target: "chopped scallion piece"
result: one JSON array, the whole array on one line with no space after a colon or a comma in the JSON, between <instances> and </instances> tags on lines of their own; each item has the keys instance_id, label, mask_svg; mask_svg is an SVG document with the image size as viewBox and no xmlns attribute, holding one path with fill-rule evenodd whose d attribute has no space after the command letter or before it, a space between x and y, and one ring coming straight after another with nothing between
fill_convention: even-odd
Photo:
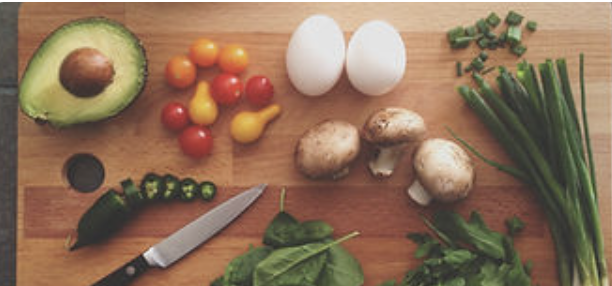
<instances>
[{"instance_id":1,"label":"chopped scallion piece","mask_svg":"<svg viewBox=\"0 0 612 286\"><path fill-rule=\"evenodd\" d=\"M479 57L477 57L472 60L471 65L475 71L480 71L484 68L484 64L483 60Z\"/></svg>"},{"instance_id":2,"label":"chopped scallion piece","mask_svg":"<svg viewBox=\"0 0 612 286\"><path fill-rule=\"evenodd\" d=\"M533 32L536 31L537 27L537 22L533 21L528 21L526 25L526 27L529 31Z\"/></svg>"},{"instance_id":3,"label":"chopped scallion piece","mask_svg":"<svg viewBox=\"0 0 612 286\"><path fill-rule=\"evenodd\" d=\"M516 55L520 57L521 56L527 51L527 49L524 45L520 44L513 47L512 46L511 52Z\"/></svg>"},{"instance_id":4,"label":"chopped scallion piece","mask_svg":"<svg viewBox=\"0 0 612 286\"><path fill-rule=\"evenodd\" d=\"M488 59L488 55L486 51L481 51L479 55L479 57L483 62L487 60Z\"/></svg>"},{"instance_id":5,"label":"chopped scallion piece","mask_svg":"<svg viewBox=\"0 0 612 286\"><path fill-rule=\"evenodd\" d=\"M497 27L500 24L501 20L499 16L494 12L491 12L487 18L486 19L487 23L491 26L493 27Z\"/></svg>"},{"instance_id":6,"label":"chopped scallion piece","mask_svg":"<svg viewBox=\"0 0 612 286\"><path fill-rule=\"evenodd\" d=\"M513 26L518 25L520 25L523 19L523 16L519 14L514 11L510 11L506 17L505 22L509 25Z\"/></svg>"},{"instance_id":7,"label":"chopped scallion piece","mask_svg":"<svg viewBox=\"0 0 612 286\"><path fill-rule=\"evenodd\" d=\"M521 43L521 36L522 34L520 26L511 26L508 28L507 35L507 42L509 42L511 46L515 46Z\"/></svg>"},{"instance_id":8,"label":"chopped scallion piece","mask_svg":"<svg viewBox=\"0 0 612 286\"><path fill-rule=\"evenodd\" d=\"M482 73L484 75L494 70L496 68L493 66L491 67L489 67L485 69Z\"/></svg>"},{"instance_id":9,"label":"chopped scallion piece","mask_svg":"<svg viewBox=\"0 0 612 286\"><path fill-rule=\"evenodd\" d=\"M466 48L470 43L473 39L472 37L458 37L460 38L456 38L452 43L451 41L451 46L453 49Z\"/></svg>"},{"instance_id":10,"label":"chopped scallion piece","mask_svg":"<svg viewBox=\"0 0 612 286\"><path fill-rule=\"evenodd\" d=\"M490 31L489 31L485 33L485 37L486 37L491 40L496 38L497 36L494 32Z\"/></svg>"},{"instance_id":11,"label":"chopped scallion piece","mask_svg":"<svg viewBox=\"0 0 612 286\"><path fill-rule=\"evenodd\" d=\"M494 39L490 41L488 47L491 50L496 50L500 45L501 47L501 45L498 39Z\"/></svg>"},{"instance_id":12,"label":"chopped scallion piece","mask_svg":"<svg viewBox=\"0 0 612 286\"><path fill-rule=\"evenodd\" d=\"M463 71L462 64L460 61L457 61L456 64L456 71L457 77L461 77L463 75Z\"/></svg>"},{"instance_id":13,"label":"chopped scallion piece","mask_svg":"<svg viewBox=\"0 0 612 286\"><path fill-rule=\"evenodd\" d=\"M461 37L465 36L465 30L463 27L459 26L457 27L452 29L447 32L449 42L452 43L458 38Z\"/></svg>"},{"instance_id":14,"label":"chopped scallion piece","mask_svg":"<svg viewBox=\"0 0 612 286\"><path fill-rule=\"evenodd\" d=\"M476 22L476 27L478 28L479 32L484 34L488 32L490 30L489 26L485 20L483 19L481 19Z\"/></svg>"},{"instance_id":15,"label":"chopped scallion piece","mask_svg":"<svg viewBox=\"0 0 612 286\"><path fill-rule=\"evenodd\" d=\"M482 37L484 38L482 38L477 42L478 46L482 49L484 49L488 47L490 41L486 38Z\"/></svg>"},{"instance_id":16,"label":"chopped scallion piece","mask_svg":"<svg viewBox=\"0 0 612 286\"><path fill-rule=\"evenodd\" d=\"M476 36L477 32L477 28L474 26L470 26L465 29L465 34L470 37L472 37Z\"/></svg>"}]
</instances>

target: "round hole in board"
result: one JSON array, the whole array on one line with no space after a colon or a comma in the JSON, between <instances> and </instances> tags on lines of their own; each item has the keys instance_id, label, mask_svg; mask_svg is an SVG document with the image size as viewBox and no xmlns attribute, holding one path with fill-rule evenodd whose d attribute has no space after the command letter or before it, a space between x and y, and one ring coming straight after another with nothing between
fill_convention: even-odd
<instances>
[{"instance_id":1,"label":"round hole in board","mask_svg":"<svg viewBox=\"0 0 612 286\"><path fill-rule=\"evenodd\" d=\"M79 192L88 193L95 191L102 185L105 175L104 167L100 160L92 154L80 153L81 154L76 154L70 157L66 162L63 170L65 178L71 188Z\"/></svg>"}]
</instances>

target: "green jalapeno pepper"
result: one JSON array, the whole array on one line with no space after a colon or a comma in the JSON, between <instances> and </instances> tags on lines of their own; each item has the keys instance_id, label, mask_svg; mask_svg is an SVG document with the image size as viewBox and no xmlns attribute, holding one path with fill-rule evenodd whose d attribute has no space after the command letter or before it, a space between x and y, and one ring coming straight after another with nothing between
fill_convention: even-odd
<instances>
[{"instance_id":1,"label":"green jalapeno pepper","mask_svg":"<svg viewBox=\"0 0 612 286\"><path fill-rule=\"evenodd\" d=\"M117 191L111 189L96 200L80 219L78 224L77 231L78 236L76 241L69 249L71 251L87 245L101 241L109 236L120 228L131 214L131 210L126 201Z\"/></svg>"}]
</instances>

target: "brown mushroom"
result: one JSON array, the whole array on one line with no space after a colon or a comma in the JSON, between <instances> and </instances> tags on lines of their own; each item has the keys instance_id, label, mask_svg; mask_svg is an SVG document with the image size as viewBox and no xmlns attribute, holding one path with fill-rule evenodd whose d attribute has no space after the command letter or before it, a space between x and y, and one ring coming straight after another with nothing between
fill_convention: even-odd
<instances>
[{"instance_id":1,"label":"brown mushroom","mask_svg":"<svg viewBox=\"0 0 612 286\"><path fill-rule=\"evenodd\" d=\"M368 164L369 169L374 176L381 177L387 177L391 176L399 159L401 158L406 147L409 143L418 141L426 134L426 127L423 118L418 114L405 108L391 107L387 107L379 110L373 113L366 121L362 130L362 135L365 140L373 145L375 149L372 157Z\"/></svg>"},{"instance_id":2,"label":"brown mushroom","mask_svg":"<svg viewBox=\"0 0 612 286\"><path fill-rule=\"evenodd\" d=\"M358 155L360 147L360 140L357 128L348 122L337 120L325 120L306 131L298 142L295 149L295 164L297 169L306 176L313 179L338 179L347 175L349 171L349 165Z\"/></svg>"},{"instance_id":3,"label":"brown mushroom","mask_svg":"<svg viewBox=\"0 0 612 286\"><path fill-rule=\"evenodd\" d=\"M416 152L413 159L413 164L416 175L416 180L408 190L408 193L413 200L422 205L428 205L433 199L442 202L452 202L465 198L469 193L473 186L475 175L473 164L469 156L463 149L453 142L448 140L436 138L437 139L428 139L421 143Z\"/></svg>"}]
</instances>

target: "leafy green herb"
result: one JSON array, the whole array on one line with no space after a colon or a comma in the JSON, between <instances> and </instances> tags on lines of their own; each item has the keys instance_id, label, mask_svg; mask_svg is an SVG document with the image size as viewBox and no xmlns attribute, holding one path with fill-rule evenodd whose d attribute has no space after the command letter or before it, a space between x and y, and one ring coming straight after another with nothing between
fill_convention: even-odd
<instances>
[{"instance_id":1,"label":"leafy green herb","mask_svg":"<svg viewBox=\"0 0 612 286\"><path fill-rule=\"evenodd\" d=\"M525 225L523 221L516 216L513 216L513 217L506 220L505 222L508 232L509 236L513 236L515 235L524 229Z\"/></svg>"},{"instance_id":2,"label":"leafy green herb","mask_svg":"<svg viewBox=\"0 0 612 286\"><path fill-rule=\"evenodd\" d=\"M478 213L472 212L469 221L465 221L462 217L455 213L446 211L442 211L434 214L433 222L423 220L438 236L440 242L427 233L412 233L407 236L418 245L415 256L424 259L421 265L408 271L401 282L397 284L393 281L385 281L379 286L442 286L451 285L455 286L466 285L511 286L530 286L531 284L527 269L521 262L518 254L513 247L511 238L488 228ZM452 240L458 243L447 243Z\"/></svg>"}]
</instances>

